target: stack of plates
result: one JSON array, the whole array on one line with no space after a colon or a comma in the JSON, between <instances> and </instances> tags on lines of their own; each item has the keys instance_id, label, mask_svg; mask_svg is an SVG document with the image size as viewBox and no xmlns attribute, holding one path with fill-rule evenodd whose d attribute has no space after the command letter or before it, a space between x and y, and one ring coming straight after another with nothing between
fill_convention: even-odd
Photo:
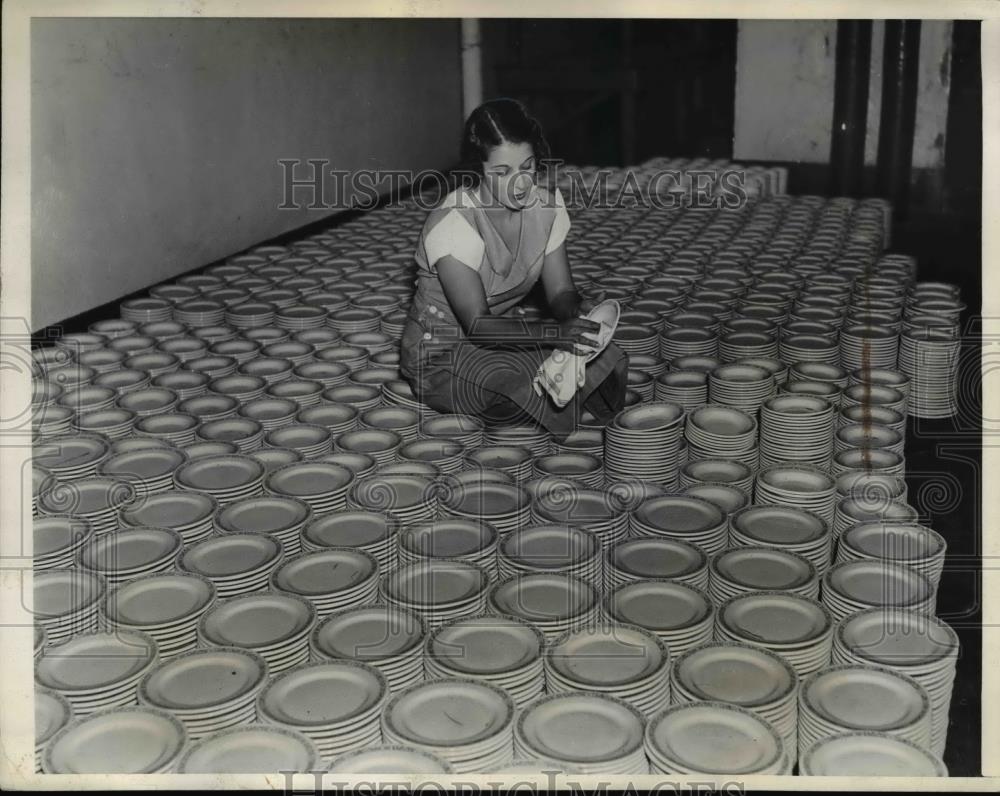
<instances>
[{"instance_id":1,"label":"stack of plates","mask_svg":"<svg viewBox=\"0 0 1000 796\"><path fill-rule=\"evenodd\" d=\"M425 643L425 670L427 679L456 678L468 678L489 683L506 691L518 709L523 708L545 692L545 672L542 654L545 646L545 638L537 628L515 617L489 614L450 621L435 630Z\"/></svg>"},{"instance_id":2,"label":"stack of plates","mask_svg":"<svg viewBox=\"0 0 1000 796\"><path fill-rule=\"evenodd\" d=\"M687 415L684 433L690 457L696 459L718 456L742 462L756 469L758 461L757 442L757 420L745 411L726 405L710 404L695 410Z\"/></svg>"},{"instance_id":3,"label":"stack of plates","mask_svg":"<svg viewBox=\"0 0 1000 796\"><path fill-rule=\"evenodd\" d=\"M582 453L602 457L604 452L604 439L603 428L578 428L561 441L553 441L555 451L561 453Z\"/></svg>"},{"instance_id":4,"label":"stack of plates","mask_svg":"<svg viewBox=\"0 0 1000 796\"><path fill-rule=\"evenodd\" d=\"M725 513L716 505L702 499L683 495L666 495L648 499L629 514L629 530L632 537L664 537L684 541L697 546L710 555L727 547L727 522Z\"/></svg>"},{"instance_id":5,"label":"stack of plates","mask_svg":"<svg viewBox=\"0 0 1000 796\"><path fill-rule=\"evenodd\" d=\"M925 749L930 747L930 703L925 689L915 680L904 674L880 667L857 664L845 664L825 668L804 680L799 695L799 751L802 755L819 740L847 731L884 733L910 741Z\"/></svg>"},{"instance_id":6,"label":"stack of plates","mask_svg":"<svg viewBox=\"0 0 1000 796\"><path fill-rule=\"evenodd\" d=\"M86 519L67 514L34 518L32 530L33 570L38 571L49 569L69 569L75 566L78 553L92 542L94 535L94 529Z\"/></svg>"},{"instance_id":7,"label":"stack of plates","mask_svg":"<svg viewBox=\"0 0 1000 796\"><path fill-rule=\"evenodd\" d=\"M99 474L129 482L135 487L139 496L172 489L174 472L185 463L187 456L185 452L171 448L145 448L138 450L111 455L99 465Z\"/></svg>"},{"instance_id":8,"label":"stack of plates","mask_svg":"<svg viewBox=\"0 0 1000 796\"><path fill-rule=\"evenodd\" d=\"M364 429L345 432L336 437L335 442L336 450L354 453L365 453L372 456L380 466L395 463L398 459L398 451L403 442L403 438L395 432L386 430Z\"/></svg>"},{"instance_id":9,"label":"stack of plates","mask_svg":"<svg viewBox=\"0 0 1000 796\"><path fill-rule=\"evenodd\" d=\"M500 536L496 528L484 521L467 519L443 520L405 527L398 534L399 564L410 564L429 558L447 558L464 560L486 569L492 579L497 575L497 547Z\"/></svg>"},{"instance_id":10,"label":"stack of plates","mask_svg":"<svg viewBox=\"0 0 1000 796\"><path fill-rule=\"evenodd\" d=\"M889 561L869 559L861 559L835 564L826 574L823 580L823 602L838 621L858 611L874 607L905 609L928 614L935 614L936 594L933 584L925 575L913 569Z\"/></svg>"},{"instance_id":11,"label":"stack of plates","mask_svg":"<svg viewBox=\"0 0 1000 796\"><path fill-rule=\"evenodd\" d=\"M177 764L176 772L182 774L271 774L275 772L315 772L320 764L319 752L308 738L300 733L275 726L258 723L252 723L216 732L192 744Z\"/></svg>"},{"instance_id":12,"label":"stack of plates","mask_svg":"<svg viewBox=\"0 0 1000 796\"><path fill-rule=\"evenodd\" d=\"M596 619L599 609L599 593L596 586L579 578L560 573L535 573L513 576L498 583L490 590L489 603L491 611L516 617L533 624L544 633L547 639L552 639L571 629L588 626Z\"/></svg>"},{"instance_id":13,"label":"stack of plates","mask_svg":"<svg viewBox=\"0 0 1000 796\"><path fill-rule=\"evenodd\" d=\"M119 528L119 511L134 503L136 499L136 489L126 481L113 478L94 476L67 482L57 482L41 494L38 503L41 511L49 515L61 515L70 514L87 521L97 536Z\"/></svg>"},{"instance_id":14,"label":"stack of plates","mask_svg":"<svg viewBox=\"0 0 1000 796\"><path fill-rule=\"evenodd\" d=\"M103 708L136 704L136 687L142 678L157 662L157 645L149 635L129 629L119 629L114 632L86 632L78 634L65 642L47 646L35 665L35 681L37 685L53 690L68 700L77 716L86 715Z\"/></svg>"},{"instance_id":15,"label":"stack of plates","mask_svg":"<svg viewBox=\"0 0 1000 796\"><path fill-rule=\"evenodd\" d=\"M300 410L295 419L302 423L322 426L328 429L335 438L348 431L357 430L359 413L358 409L348 404L336 404L328 403L318 406Z\"/></svg>"},{"instance_id":16,"label":"stack of plates","mask_svg":"<svg viewBox=\"0 0 1000 796\"><path fill-rule=\"evenodd\" d=\"M344 511L315 518L304 527L300 535L302 550L315 551L333 547L353 548L370 554L377 561L380 572L386 572L398 564L397 541L399 523L386 513L373 511Z\"/></svg>"},{"instance_id":17,"label":"stack of plates","mask_svg":"<svg viewBox=\"0 0 1000 796\"><path fill-rule=\"evenodd\" d=\"M404 745L432 751L450 764L455 773L467 773L487 770L510 763L514 754L512 737L516 706L505 691L482 681L460 678L447 678L418 684L407 688L393 696L382 713L382 732L387 743Z\"/></svg>"},{"instance_id":18,"label":"stack of plates","mask_svg":"<svg viewBox=\"0 0 1000 796\"><path fill-rule=\"evenodd\" d=\"M444 414L434 417L427 417L420 423L419 434L424 437L459 442L467 448L472 449L482 445L485 426L482 420L474 415L460 414Z\"/></svg>"},{"instance_id":19,"label":"stack of plates","mask_svg":"<svg viewBox=\"0 0 1000 796\"><path fill-rule=\"evenodd\" d=\"M531 508L531 519L534 524L554 524L570 525L580 528L597 537L601 543L602 551L606 551L614 544L628 536L630 516L620 500L603 490L574 488L567 483L537 496Z\"/></svg>"},{"instance_id":20,"label":"stack of plates","mask_svg":"<svg viewBox=\"0 0 1000 796\"><path fill-rule=\"evenodd\" d=\"M636 324L623 324L618 325L615 329L613 339L615 344L629 355L642 355L658 357L660 351L659 330Z\"/></svg>"},{"instance_id":21,"label":"stack of plates","mask_svg":"<svg viewBox=\"0 0 1000 796\"><path fill-rule=\"evenodd\" d=\"M905 443L905 437L898 431L870 420L866 422L841 425L837 430L835 436L835 448L836 452L857 448L873 448L891 451L903 455Z\"/></svg>"},{"instance_id":22,"label":"stack of plates","mask_svg":"<svg viewBox=\"0 0 1000 796\"><path fill-rule=\"evenodd\" d=\"M729 516L750 504L750 498L744 491L730 485L719 483L699 483L685 489L683 493L685 495L704 499L716 505Z\"/></svg>"},{"instance_id":23,"label":"stack of plates","mask_svg":"<svg viewBox=\"0 0 1000 796\"><path fill-rule=\"evenodd\" d=\"M833 662L871 664L888 668L908 675L921 684L927 692L931 706L931 751L938 756L944 753L949 723L949 710L959 648L959 639L954 630L940 619L915 612L893 608L865 610L847 618L838 626L834 641Z\"/></svg>"},{"instance_id":24,"label":"stack of plates","mask_svg":"<svg viewBox=\"0 0 1000 796\"><path fill-rule=\"evenodd\" d=\"M552 476L563 476L576 479L591 489L600 489L604 487L604 476L603 465L597 456L583 453L561 453L539 457L534 460L533 465L534 474L539 477Z\"/></svg>"},{"instance_id":25,"label":"stack of plates","mask_svg":"<svg viewBox=\"0 0 1000 796\"><path fill-rule=\"evenodd\" d=\"M35 624L45 629L46 642L50 645L59 643L78 633L92 631L97 628L99 607L106 593L106 584L101 576L75 569L51 569L37 572L33 578L33 613Z\"/></svg>"},{"instance_id":26,"label":"stack of plates","mask_svg":"<svg viewBox=\"0 0 1000 796\"><path fill-rule=\"evenodd\" d=\"M299 462L277 468L266 475L264 483L265 490L273 495L297 498L307 503L316 514L346 509L347 495L355 476L347 467L327 462Z\"/></svg>"},{"instance_id":27,"label":"stack of plates","mask_svg":"<svg viewBox=\"0 0 1000 796\"><path fill-rule=\"evenodd\" d=\"M555 524L531 526L507 535L500 544L498 570L500 578L507 578L520 574L558 572L573 576L589 583L601 583L602 546L598 536L573 526Z\"/></svg>"},{"instance_id":28,"label":"stack of plates","mask_svg":"<svg viewBox=\"0 0 1000 796\"><path fill-rule=\"evenodd\" d=\"M434 775L454 773L451 766L436 754L405 746L386 744L381 744L345 754L333 761L327 771L331 774L414 774Z\"/></svg>"},{"instance_id":29,"label":"stack of plates","mask_svg":"<svg viewBox=\"0 0 1000 796\"><path fill-rule=\"evenodd\" d=\"M453 619L475 615L484 611L490 581L488 572L482 568L466 561L447 559L426 559L415 563L401 566L383 576L380 585L381 598L389 604L418 612L432 630Z\"/></svg>"},{"instance_id":30,"label":"stack of plates","mask_svg":"<svg viewBox=\"0 0 1000 796\"><path fill-rule=\"evenodd\" d=\"M36 437L49 437L62 436L71 433L72 422L75 416L74 410L58 406L35 406L32 410L32 431Z\"/></svg>"},{"instance_id":31,"label":"stack of plates","mask_svg":"<svg viewBox=\"0 0 1000 796\"><path fill-rule=\"evenodd\" d=\"M277 327L294 331L323 328L327 320L327 311L319 307L304 305L294 305L277 310L274 321Z\"/></svg>"},{"instance_id":32,"label":"stack of plates","mask_svg":"<svg viewBox=\"0 0 1000 796\"><path fill-rule=\"evenodd\" d=\"M120 304L120 314L122 319L140 324L171 320L173 312L173 304L169 301L162 299L149 297L129 299Z\"/></svg>"},{"instance_id":33,"label":"stack of plates","mask_svg":"<svg viewBox=\"0 0 1000 796\"><path fill-rule=\"evenodd\" d=\"M176 531L163 528L125 528L94 539L81 548L77 559L81 569L103 576L109 588L115 588L124 582L144 575L168 571L173 567L175 559L184 546L183 537ZM38 526L36 521L36 535Z\"/></svg>"},{"instance_id":34,"label":"stack of plates","mask_svg":"<svg viewBox=\"0 0 1000 796\"><path fill-rule=\"evenodd\" d=\"M330 312L327 318L327 325L339 332L342 336L362 332L378 332L380 324L380 314L373 309L348 307L344 309Z\"/></svg>"},{"instance_id":35,"label":"stack of plates","mask_svg":"<svg viewBox=\"0 0 1000 796\"><path fill-rule=\"evenodd\" d=\"M268 474L279 467L298 462L302 460L302 456L299 452L288 449L278 448L263 448L250 453L249 456L263 465Z\"/></svg>"},{"instance_id":36,"label":"stack of plates","mask_svg":"<svg viewBox=\"0 0 1000 796\"><path fill-rule=\"evenodd\" d=\"M904 331L900 339L898 366L900 371L910 378L910 391L907 402L908 413L916 417L927 418L939 418L953 416L957 411L956 388L961 344L959 338L949 330L930 327L920 327L909 331Z\"/></svg>"},{"instance_id":37,"label":"stack of plates","mask_svg":"<svg viewBox=\"0 0 1000 796\"><path fill-rule=\"evenodd\" d=\"M73 720L50 740L43 753L42 770L47 774L163 774L171 772L189 742L182 723L168 712L142 706L108 708Z\"/></svg>"},{"instance_id":38,"label":"stack of plates","mask_svg":"<svg viewBox=\"0 0 1000 796\"><path fill-rule=\"evenodd\" d=\"M849 371L861 368L883 368L890 369L896 367L900 340L899 332L887 326L856 323L847 323L840 329L840 365Z\"/></svg>"},{"instance_id":39,"label":"stack of plates","mask_svg":"<svg viewBox=\"0 0 1000 796\"><path fill-rule=\"evenodd\" d=\"M753 415L765 400L774 395L776 387L773 375L764 368L752 365L735 363L722 365L708 374L708 397L710 402L739 409Z\"/></svg>"},{"instance_id":40,"label":"stack of plates","mask_svg":"<svg viewBox=\"0 0 1000 796\"><path fill-rule=\"evenodd\" d=\"M284 559L284 551L280 541L264 534L247 532L231 532L221 536L213 537L187 547L177 561L177 571L192 573L208 579L215 585L217 597L223 599L250 592L266 589L272 572Z\"/></svg>"},{"instance_id":41,"label":"stack of plates","mask_svg":"<svg viewBox=\"0 0 1000 796\"><path fill-rule=\"evenodd\" d=\"M752 492L754 480L754 471L749 465L720 458L712 458L688 462L683 465L680 471L679 486L685 491L698 484L724 484L740 490L748 495Z\"/></svg>"},{"instance_id":42,"label":"stack of plates","mask_svg":"<svg viewBox=\"0 0 1000 796\"><path fill-rule=\"evenodd\" d=\"M457 473L462 470L467 449L463 444L452 441L433 439L424 439L407 442L399 448L399 457L400 463L426 463L434 465L439 472L453 474Z\"/></svg>"},{"instance_id":43,"label":"stack of plates","mask_svg":"<svg viewBox=\"0 0 1000 796\"><path fill-rule=\"evenodd\" d=\"M427 627L419 613L392 605L377 604L350 608L331 614L317 625L310 639L312 660L358 660L371 664L384 675L392 692L397 692L424 679L424 663L422 653Z\"/></svg>"},{"instance_id":44,"label":"stack of plates","mask_svg":"<svg viewBox=\"0 0 1000 796\"><path fill-rule=\"evenodd\" d=\"M197 417L202 424L234 416L240 407L240 401L232 396L208 393L187 399L178 407L179 411Z\"/></svg>"},{"instance_id":45,"label":"stack of plates","mask_svg":"<svg viewBox=\"0 0 1000 796\"><path fill-rule=\"evenodd\" d=\"M264 379L255 376L237 375L231 375L212 380L208 385L208 390L213 393L234 398L242 404L246 404L263 396L267 383Z\"/></svg>"},{"instance_id":46,"label":"stack of plates","mask_svg":"<svg viewBox=\"0 0 1000 796\"><path fill-rule=\"evenodd\" d=\"M708 374L703 371L689 370L670 370L657 376L654 386L654 399L658 402L668 401L680 405L685 412L708 403Z\"/></svg>"},{"instance_id":47,"label":"stack of plates","mask_svg":"<svg viewBox=\"0 0 1000 796\"><path fill-rule=\"evenodd\" d=\"M208 299L197 298L174 305L172 319L191 328L221 325L225 319L227 309L223 303Z\"/></svg>"},{"instance_id":48,"label":"stack of plates","mask_svg":"<svg viewBox=\"0 0 1000 796\"><path fill-rule=\"evenodd\" d=\"M136 414L128 410L114 408L78 414L71 427L82 433L97 433L113 440L129 436L135 428L139 428Z\"/></svg>"},{"instance_id":49,"label":"stack of plates","mask_svg":"<svg viewBox=\"0 0 1000 796\"><path fill-rule=\"evenodd\" d=\"M917 510L904 501L892 499L883 494L878 494L878 490L873 489L870 497L848 497L838 501L835 515L834 536L839 539L843 532L855 525L876 522L909 525L917 522L919 516Z\"/></svg>"},{"instance_id":50,"label":"stack of plates","mask_svg":"<svg viewBox=\"0 0 1000 796\"><path fill-rule=\"evenodd\" d=\"M257 697L257 713L262 722L297 731L311 739L324 759L335 758L347 752L363 749L382 741L379 717L390 696L387 681L375 667L357 661L337 660L302 664L271 678Z\"/></svg>"},{"instance_id":51,"label":"stack of plates","mask_svg":"<svg viewBox=\"0 0 1000 796\"><path fill-rule=\"evenodd\" d=\"M202 441L228 441L234 443L244 453L256 450L261 446L264 434L264 429L262 425L255 421L240 417L233 417L201 424L196 431L196 436Z\"/></svg>"},{"instance_id":52,"label":"stack of plates","mask_svg":"<svg viewBox=\"0 0 1000 796\"><path fill-rule=\"evenodd\" d=\"M825 471L813 466L797 464L776 464L758 472L755 479L754 491L755 503L762 504L776 504L809 510L820 516L830 527L833 523L837 498L835 478Z\"/></svg>"},{"instance_id":53,"label":"stack of plates","mask_svg":"<svg viewBox=\"0 0 1000 796\"><path fill-rule=\"evenodd\" d=\"M41 772L41 763L44 749L50 739L74 718L73 708L69 701L57 692L46 688L36 687L34 691L35 741L35 762L36 772Z\"/></svg>"},{"instance_id":54,"label":"stack of plates","mask_svg":"<svg viewBox=\"0 0 1000 796\"><path fill-rule=\"evenodd\" d=\"M301 423L292 423L268 432L265 439L267 446L291 449L300 453L303 459L313 459L333 452L333 434L326 426Z\"/></svg>"},{"instance_id":55,"label":"stack of plates","mask_svg":"<svg viewBox=\"0 0 1000 796\"><path fill-rule=\"evenodd\" d=\"M362 550L340 547L302 553L286 559L270 576L270 586L275 591L294 594L304 598L313 604L318 616L322 617L346 607L374 602L377 594L379 581L379 570L375 558Z\"/></svg>"},{"instance_id":56,"label":"stack of plates","mask_svg":"<svg viewBox=\"0 0 1000 796\"><path fill-rule=\"evenodd\" d=\"M434 482L427 478L413 475L370 475L355 482L348 496L348 505L354 509L383 512L388 514L403 525L430 522L438 515L438 498Z\"/></svg>"},{"instance_id":57,"label":"stack of plates","mask_svg":"<svg viewBox=\"0 0 1000 796\"><path fill-rule=\"evenodd\" d=\"M943 569L947 546L945 539L932 529L914 522L868 522L858 524L845 531L840 538L837 556L838 562L866 559L890 561L910 568L925 575L936 592Z\"/></svg>"},{"instance_id":58,"label":"stack of plates","mask_svg":"<svg viewBox=\"0 0 1000 796\"><path fill-rule=\"evenodd\" d=\"M419 428L419 414L414 410L401 407L380 407L364 411L359 418L360 426L364 428L385 430L397 433L406 442L412 442L418 438Z\"/></svg>"},{"instance_id":59,"label":"stack of plates","mask_svg":"<svg viewBox=\"0 0 1000 796\"><path fill-rule=\"evenodd\" d=\"M761 405L760 424L760 463L765 467L784 461L799 461L827 468L833 453L834 446L833 437L836 420L834 404L819 396L792 394L782 394L766 401Z\"/></svg>"},{"instance_id":60,"label":"stack of plates","mask_svg":"<svg viewBox=\"0 0 1000 796\"><path fill-rule=\"evenodd\" d=\"M502 537L527 524L532 514L532 504L529 494L524 488L513 485L493 482L479 483L460 483L454 482L446 494L441 495L440 509L443 516L470 521L482 521L492 526Z\"/></svg>"},{"instance_id":61,"label":"stack of plates","mask_svg":"<svg viewBox=\"0 0 1000 796\"><path fill-rule=\"evenodd\" d=\"M940 756L913 743L894 736L875 732L853 732L839 734L818 741L815 745L804 751L799 760L799 774L805 776L902 777L948 777L948 771Z\"/></svg>"},{"instance_id":62,"label":"stack of plates","mask_svg":"<svg viewBox=\"0 0 1000 796\"><path fill-rule=\"evenodd\" d=\"M255 699L267 680L267 663L262 657L250 651L233 647L214 647L194 650L160 663L143 678L138 688L139 703L168 711L183 723L191 739L195 740L224 729L256 721L257 717Z\"/></svg>"},{"instance_id":63,"label":"stack of plates","mask_svg":"<svg viewBox=\"0 0 1000 796\"><path fill-rule=\"evenodd\" d=\"M191 545L209 536L213 530L213 516L218 508L217 500L203 493L178 490L170 490L145 497L136 505L121 514L123 524L132 527L148 527L167 528L177 531L181 536L185 545Z\"/></svg>"},{"instance_id":64,"label":"stack of plates","mask_svg":"<svg viewBox=\"0 0 1000 796\"><path fill-rule=\"evenodd\" d=\"M835 620L822 604L814 599L788 593L759 591L734 597L719 606L716 617L716 640L754 644L771 650L787 661L801 678L807 676L829 664Z\"/></svg>"},{"instance_id":65,"label":"stack of plates","mask_svg":"<svg viewBox=\"0 0 1000 796\"><path fill-rule=\"evenodd\" d=\"M868 502L884 503L891 500L907 501L908 490L905 478L899 475L872 473L859 469L843 472L837 478L837 485L838 495L842 497L849 497Z\"/></svg>"},{"instance_id":66,"label":"stack of plates","mask_svg":"<svg viewBox=\"0 0 1000 796\"><path fill-rule=\"evenodd\" d=\"M551 436L544 427L537 425L526 425L488 425L484 427L482 445L487 446L510 447L518 447L527 448L536 457L548 455L551 451Z\"/></svg>"},{"instance_id":67,"label":"stack of plates","mask_svg":"<svg viewBox=\"0 0 1000 796\"><path fill-rule=\"evenodd\" d=\"M753 505L734 513L729 519L729 543L731 547L752 546L763 546L801 555L811 562L820 578L830 567L833 538L827 522L814 512L785 505Z\"/></svg>"},{"instance_id":68,"label":"stack of plates","mask_svg":"<svg viewBox=\"0 0 1000 796\"><path fill-rule=\"evenodd\" d=\"M316 612L310 601L291 594L266 591L241 595L220 601L202 617L197 629L198 637L202 645L229 646L252 650L267 661L269 673L276 674L303 663L310 659L309 637L316 623Z\"/></svg>"},{"instance_id":69,"label":"stack of plates","mask_svg":"<svg viewBox=\"0 0 1000 796\"><path fill-rule=\"evenodd\" d=\"M890 451L874 448L847 449L835 455L830 472L836 477L843 475L846 471L862 469L871 473L888 474L905 474L905 460L904 455Z\"/></svg>"},{"instance_id":70,"label":"stack of plates","mask_svg":"<svg viewBox=\"0 0 1000 796\"><path fill-rule=\"evenodd\" d=\"M219 510L215 517L215 528L223 534L238 533L264 534L280 542L286 555L296 555L301 549L300 533L314 514L306 501L291 497L267 495L258 497L253 497L234 502Z\"/></svg>"},{"instance_id":71,"label":"stack of plates","mask_svg":"<svg viewBox=\"0 0 1000 796\"><path fill-rule=\"evenodd\" d=\"M268 326L274 321L276 307L270 303L255 301L249 301L227 308L225 312L225 323L237 329L244 329Z\"/></svg>"},{"instance_id":72,"label":"stack of plates","mask_svg":"<svg viewBox=\"0 0 1000 796\"><path fill-rule=\"evenodd\" d=\"M180 489L199 492L210 495L222 506L261 494L266 470L261 463L248 456L240 455L206 456L185 464L175 471L173 477L175 485Z\"/></svg>"},{"instance_id":73,"label":"stack of plates","mask_svg":"<svg viewBox=\"0 0 1000 796\"><path fill-rule=\"evenodd\" d=\"M468 467L500 470L510 475L519 484L531 478L532 472L533 455L530 449L522 446L485 445L468 451L465 461Z\"/></svg>"},{"instance_id":74,"label":"stack of plates","mask_svg":"<svg viewBox=\"0 0 1000 796\"><path fill-rule=\"evenodd\" d=\"M817 362L835 365L840 363L840 348L835 337L801 334L783 335L779 341L779 357L781 361L786 363L809 362Z\"/></svg>"},{"instance_id":75,"label":"stack of plates","mask_svg":"<svg viewBox=\"0 0 1000 796\"><path fill-rule=\"evenodd\" d=\"M318 461L328 463L336 464L345 468L354 475L357 480L373 474L379 469L375 459L367 454L338 452L321 457Z\"/></svg>"},{"instance_id":76,"label":"stack of plates","mask_svg":"<svg viewBox=\"0 0 1000 796\"><path fill-rule=\"evenodd\" d=\"M733 597L753 591L777 591L800 595L818 600L820 586L818 573L812 562L802 555L768 547L746 546L723 551L713 556L710 566L711 572L711 583L710 592L714 602L718 605Z\"/></svg>"},{"instance_id":77,"label":"stack of plates","mask_svg":"<svg viewBox=\"0 0 1000 796\"><path fill-rule=\"evenodd\" d=\"M789 664L779 656L763 648L745 644L721 642L710 642L687 652L674 660L671 670L672 697L675 704L711 701L732 704L748 710L772 724L782 737L789 756L795 757L798 743L797 736L799 678Z\"/></svg>"},{"instance_id":78,"label":"stack of plates","mask_svg":"<svg viewBox=\"0 0 1000 796\"><path fill-rule=\"evenodd\" d=\"M214 584L206 578L189 573L168 572L146 575L129 580L110 593L102 604L101 612L104 623L111 630L133 629L145 632L155 639L160 658L165 659L194 648L198 643L198 621L217 603Z\"/></svg>"},{"instance_id":79,"label":"stack of plates","mask_svg":"<svg viewBox=\"0 0 1000 796\"><path fill-rule=\"evenodd\" d=\"M604 615L610 621L639 626L656 634L674 656L713 639L715 613L710 596L702 590L679 582L661 579L644 579L620 586L607 594L602 605Z\"/></svg>"},{"instance_id":80,"label":"stack of plates","mask_svg":"<svg viewBox=\"0 0 1000 796\"><path fill-rule=\"evenodd\" d=\"M605 568L608 587L613 589L628 583L646 579L669 579L704 590L709 586L708 557L702 549L690 543L665 537L643 537L617 542L607 550Z\"/></svg>"},{"instance_id":81,"label":"stack of plates","mask_svg":"<svg viewBox=\"0 0 1000 796\"><path fill-rule=\"evenodd\" d=\"M790 774L794 764L793 753L786 749L784 741L774 725L754 712L723 702L699 702L671 706L650 719L645 732L645 749L650 761L651 770L659 774L680 775L775 775Z\"/></svg>"},{"instance_id":82,"label":"stack of plates","mask_svg":"<svg viewBox=\"0 0 1000 796\"><path fill-rule=\"evenodd\" d=\"M84 386L64 393L57 399L56 405L70 410L77 414L81 414L109 409L115 406L117 395L116 391L110 388L90 386ZM120 408L136 411L130 406L120 406ZM147 391L139 391L139 394Z\"/></svg>"},{"instance_id":83,"label":"stack of plates","mask_svg":"<svg viewBox=\"0 0 1000 796\"><path fill-rule=\"evenodd\" d=\"M684 409L681 405L666 401L656 401L642 404L624 409L605 427L604 444L604 458L606 475L618 479L637 478L671 486L676 483L684 416Z\"/></svg>"},{"instance_id":84,"label":"stack of plates","mask_svg":"<svg viewBox=\"0 0 1000 796\"><path fill-rule=\"evenodd\" d=\"M416 399L410 386L407 382L400 380L383 383L381 390L382 401L385 405L400 406L412 409L418 412L422 419L426 420L435 416L436 412Z\"/></svg>"},{"instance_id":85,"label":"stack of plates","mask_svg":"<svg viewBox=\"0 0 1000 796\"><path fill-rule=\"evenodd\" d=\"M617 623L603 624L571 631L551 641L545 652L545 674L547 690L549 694L583 691L591 691L613 696L630 704L647 717L670 705L670 661L668 649L655 634L636 626Z\"/></svg>"},{"instance_id":86,"label":"stack of plates","mask_svg":"<svg viewBox=\"0 0 1000 796\"><path fill-rule=\"evenodd\" d=\"M639 711L627 703L605 694L594 692L577 692L541 697L519 713L514 731L514 753L517 758L540 757L555 762L558 768L569 767L583 775L612 774L649 774L643 741L646 720Z\"/></svg>"}]
</instances>

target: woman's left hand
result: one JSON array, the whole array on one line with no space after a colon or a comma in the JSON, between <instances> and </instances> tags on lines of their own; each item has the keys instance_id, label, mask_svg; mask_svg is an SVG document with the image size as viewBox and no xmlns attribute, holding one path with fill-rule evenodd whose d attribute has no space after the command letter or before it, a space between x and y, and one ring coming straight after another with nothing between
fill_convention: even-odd
<instances>
[{"instance_id":1,"label":"woman's left hand","mask_svg":"<svg viewBox=\"0 0 1000 796\"><path fill-rule=\"evenodd\" d=\"M596 298L584 298L580 303L578 307L578 312L581 314L586 314L590 312L604 300L605 295L602 291Z\"/></svg>"}]
</instances>

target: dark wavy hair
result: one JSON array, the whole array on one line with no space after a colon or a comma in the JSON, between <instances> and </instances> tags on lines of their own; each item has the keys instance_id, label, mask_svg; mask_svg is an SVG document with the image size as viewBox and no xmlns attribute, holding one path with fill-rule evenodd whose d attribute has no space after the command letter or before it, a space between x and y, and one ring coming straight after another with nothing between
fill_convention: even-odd
<instances>
[{"instance_id":1,"label":"dark wavy hair","mask_svg":"<svg viewBox=\"0 0 1000 796\"><path fill-rule=\"evenodd\" d=\"M535 156L536 168L540 173L544 171L546 162L550 159L550 150L539 121L531 116L523 104L517 100L508 98L498 98L483 103L472 112L465 123L460 152L460 164L456 170L456 177L465 184L477 184L483 175L483 165L487 158L490 149L504 143L526 143L531 145Z\"/></svg>"}]
</instances>

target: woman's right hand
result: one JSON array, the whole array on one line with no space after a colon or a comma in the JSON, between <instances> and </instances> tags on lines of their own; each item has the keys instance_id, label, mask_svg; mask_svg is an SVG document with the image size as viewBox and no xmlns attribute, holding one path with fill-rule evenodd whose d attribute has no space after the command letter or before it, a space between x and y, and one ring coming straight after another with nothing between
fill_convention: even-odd
<instances>
[{"instance_id":1,"label":"woman's right hand","mask_svg":"<svg viewBox=\"0 0 1000 796\"><path fill-rule=\"evenodd\" d=\"M560 338L553 343L555 348L578 354L594 350L598 343L598 335L600 331L600 324L580 317L574 317L560 322ZM581 352L576 346L581 346L585 351Z\"/></svg>"}]
</instances>

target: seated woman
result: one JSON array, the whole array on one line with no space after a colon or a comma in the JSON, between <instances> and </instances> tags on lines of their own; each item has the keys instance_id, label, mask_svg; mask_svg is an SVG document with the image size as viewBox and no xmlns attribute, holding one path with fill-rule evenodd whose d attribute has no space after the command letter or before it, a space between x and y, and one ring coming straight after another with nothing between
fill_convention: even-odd
<instances>
[{"instance_id":1,"label":"seated woman","mask_svg":"<svg viewBox=\"0 0 1000 796\"><path fill-rule=\"evenodd\" d=\"M419 268L418 283L402 338L400 371L419 400L439 412L473 414L492 424L535 422L562 440L578 427L581 410L586 407L603 426L625 406L628 356L612 342L586 365L584 383L565 406L559 407L546 392L537 393L532 384L539 367L556 348L582 354L591 351L599 325L579 316L593 307L575 290L564 243L571 223L559 191L536 185L539 162L549 155L540 125L515 100L497 99L479 106L466 121L462 146L463 172L470 176L427 215L415 255ZM554 322L528 321L519 305L540 278Z\"/></svg>"}]
</instances>

